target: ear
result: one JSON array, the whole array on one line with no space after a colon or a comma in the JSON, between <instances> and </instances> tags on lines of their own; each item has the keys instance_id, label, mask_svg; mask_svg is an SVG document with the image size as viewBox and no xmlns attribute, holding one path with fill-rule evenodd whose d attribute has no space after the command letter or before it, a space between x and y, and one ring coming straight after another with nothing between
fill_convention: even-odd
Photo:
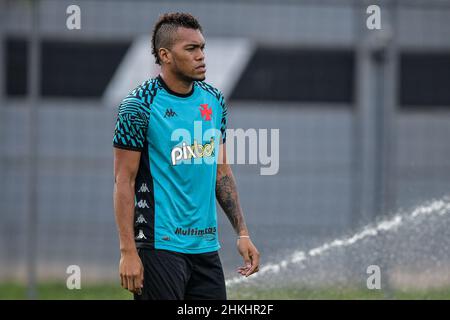
<instances>
[{"instance_id":1,"label":"ear","mask_svg":"<svg viewBox=\"0 0 450 320\"><path fill-rule=\"evenodd\" d=\"M160 61L165 64L170 64L172 59L171 54L169 50L165 48L161 48L158 50Z\"/></svg>"}]
</instances>

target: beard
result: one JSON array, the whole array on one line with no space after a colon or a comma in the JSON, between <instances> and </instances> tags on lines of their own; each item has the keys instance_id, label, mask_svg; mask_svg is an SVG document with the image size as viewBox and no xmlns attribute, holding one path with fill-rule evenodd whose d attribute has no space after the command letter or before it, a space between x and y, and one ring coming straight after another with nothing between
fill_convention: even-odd
<instances>
[{"instance_id":1,"label":"beard","mask_svg":"<svg viewBox=\"0 0 450 320\"><path fill-rule=\"evenodd\" d=\"M184 82L191 83L195 81L204 81L206 78L205 74L194 75L185 73L179 70L176 70L176 74L179 79Z\"/></svg>"},{"instance_id":2,"label":"beard","mask_svg":"<svg viewBox=\"0 0 450 320\"><path fill-rule=\"evenodd\" d=\"M182 71L182 69L178 67L178 65L175 60L174 63L174 72L180 80L187 83L191 83L195 81L203 81L206 79L206 75L204 74L205 73L196 75L193 73L189 73Z\"/></svg>"}]
</instances>

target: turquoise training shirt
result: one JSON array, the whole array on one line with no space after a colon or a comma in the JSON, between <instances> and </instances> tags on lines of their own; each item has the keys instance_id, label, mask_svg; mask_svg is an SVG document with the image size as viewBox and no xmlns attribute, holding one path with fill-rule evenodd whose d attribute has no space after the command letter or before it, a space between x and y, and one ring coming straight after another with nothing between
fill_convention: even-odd
<instances>
[{"instance_id":1,"label":"turquoise training shirt","mask_svg":"<svg viewBox=\"0 0 450 320\"><path fill-rule=\"evenodd\" d=\"M135 182L135 204L134 225L136 246L174 251L184 253L203 253L219 250L215 193L217 162L220 144L226 142L227 109L223 95L220 91L205 82L195 81L189 94L178 94L169 89L160 76L143 83L134 89L120 104L114 133L113 147L141 152L139 167Z\"/></svg>"}]
</instances>

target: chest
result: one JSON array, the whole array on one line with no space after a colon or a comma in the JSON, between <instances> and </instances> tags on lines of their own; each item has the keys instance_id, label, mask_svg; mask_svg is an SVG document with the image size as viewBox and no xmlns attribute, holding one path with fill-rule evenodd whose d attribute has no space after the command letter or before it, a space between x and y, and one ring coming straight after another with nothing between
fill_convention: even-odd
<instances>
[{"instance_id":1,"label":"chest","mask_svg":"<svg viewBox=\"0 0 450 320\"><path fill-rule=\"evenodd\" d=\"M190 144L195 142L202 143L206 141L210 141L211 137L216 136L220 126L222 114L221 108L217 101L213 96L201 96L191 99L180 99L169 97L162 99L156 100L151 109L151 112L148 131L148 139L150 143L164 148L165 146L169 147L182 142Z\"/></svg>"}]
</instances>

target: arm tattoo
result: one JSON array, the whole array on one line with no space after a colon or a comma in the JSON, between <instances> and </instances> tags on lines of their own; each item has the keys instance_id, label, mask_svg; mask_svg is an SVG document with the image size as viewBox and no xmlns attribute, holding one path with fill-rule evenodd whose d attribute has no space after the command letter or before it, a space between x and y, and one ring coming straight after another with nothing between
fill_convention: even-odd
<instances>
[{"instance_id":1,"label":"arm tattoo","mask_svg":"<svg viewBox=\"0 0 450 320\"><path fill-rule=\"evenodd\" d=\"M216 184L216 197L218 201L233 227L238 234L242 231L246 231L247 230L242 212L239 201L236 184L231 170L227 169L222 175L218 172Z\"/></svg>"}]
</instances>

